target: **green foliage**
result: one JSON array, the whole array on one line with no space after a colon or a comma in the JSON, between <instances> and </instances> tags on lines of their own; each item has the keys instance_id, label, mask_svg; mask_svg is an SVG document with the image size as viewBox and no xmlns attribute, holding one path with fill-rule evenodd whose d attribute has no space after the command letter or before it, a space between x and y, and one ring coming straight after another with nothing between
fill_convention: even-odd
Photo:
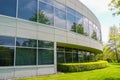
<instances>
[{"instance_id":1,"label":"green foliage","mask_svg":"<svg viewBox=\"0 0 120 80\"><path fill-rule=\"evenodd\" d=\"M91 37L92 38L94 39L97 40L97 34L95 30L94 29Z\"/></svg>"},{"instance_id":2,"label":"green foliage","mask_svg":"<svg viewBox=\"0 0 120 80\"><path fill-rule=\"evenodd\" d=\"M62 72L74 72L87 71L97 69L104 68L108 66L108 62L106 61L99 61L97 62L82 63L64 63L58 64L58 70Z\"/></svg>"},{"instance_id":3,"label":"green foliage","mask_svg":"<svg viewBox=\"0 0 120 80\"><path fill-rule=\"evenodd\" d=\"M113 14L114 15L120 15L120 0L111 0L110 4L108 5L110 6L112 11L114 11Z\"/></svg>"}]
</instances>

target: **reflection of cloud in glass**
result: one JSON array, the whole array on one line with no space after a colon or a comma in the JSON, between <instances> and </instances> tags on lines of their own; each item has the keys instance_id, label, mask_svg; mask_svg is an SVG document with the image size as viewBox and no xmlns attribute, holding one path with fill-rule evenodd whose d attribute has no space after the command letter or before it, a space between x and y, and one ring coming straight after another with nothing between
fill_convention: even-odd
<instances>
[{"instance_id":1,"label":"reflection of cloud in glass","mask_svg":"<svg viewBox=\"0 0 120 80\"><path fill-rule=\"evenodd\" d=\"M36 2L35 1L31 1L26 5L24 7L25 11L27 9L33 12L36 11L34 9L36 8L36 4L35 6Z\"/></svg>"}]
</instances>

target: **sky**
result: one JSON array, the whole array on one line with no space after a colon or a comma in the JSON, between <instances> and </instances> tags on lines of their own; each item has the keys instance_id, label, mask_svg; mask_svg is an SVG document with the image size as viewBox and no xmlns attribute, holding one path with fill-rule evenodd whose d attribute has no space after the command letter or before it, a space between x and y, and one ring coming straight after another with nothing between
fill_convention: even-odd
<instances>
[{"instance_id":1,"label":"sky","mask_svg":"<svg viewBox=\"0 0 120 80\"><path fill-rule=\"evenodd\" d=\"M111 11L109 6L107 5L109 4L111 0L80 0L83 4L87 6L96 16L100 22L101 24L102 35L102 39L103 43L107 43L107 42L109 39L109 29L110 27L116 25L114 26L119 26L120 22L120 16L113 16L112 13L114 12Z\"/></svg>"}]
</instances>

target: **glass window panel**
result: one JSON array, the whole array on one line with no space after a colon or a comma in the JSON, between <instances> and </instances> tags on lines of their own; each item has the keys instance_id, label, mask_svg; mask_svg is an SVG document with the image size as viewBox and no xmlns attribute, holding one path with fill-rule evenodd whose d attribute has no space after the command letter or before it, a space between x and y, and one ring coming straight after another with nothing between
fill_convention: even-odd
<instances>
[{"instance_id":1,"label":"glass window panel","mask_svg":"<svg viewBox=\"0 0 120 80\"><path fill-rule=\"evenodd\" d=\"M76 10L75 14L76 12L76 16L82 18L84 16L82 15L78 12Z\"/></svg>"},{"instance_id":2,"label":"glass window panel","mask_svg":"<svg viewBox=\"0 0 120 80\"><path fill-rule=\"evenodd\" d=\"M64 52L57 52L57 62L60 63L64 63L65 62L64 59L65 55L64 57Z\"/></svg>"},{"instance_id":3,"label":"glass window panel","mask_svg":"<svg viewBox=\"0 0 120 80\"><path fill-rule=\"evenodd\" d=\"M72 61L72 53L65 53L66 64L67 63L71 63Z\"/></svg>"},{"instance_id":4,"label":"glass window panel","mask_svg":"<svg viewBox=\"0 0 120 80\"><path fill-rule=\"evenodd\" d=\"M38 47L43 48L54 48L54 43L49 41L40 41L39 39L38 43Z\"/></svg>"},{"instance_id":5,"label":"glass window panel","mask_svg":"<svg viewBox=\"0 0 120 80\"><path fill-rule=\"evenodd\" d=\"M17 2L16 4L17 0L0 0L0 14L9 16L14 17L16 17L16 6Z\"/></svg>"},{"instance_id":6,"label":"glass window panel","mask_svg":"<svg viewBox=\"0 0 120 80\"><path fill-rule=\"evenodd\" d=\"M39 0L46 3L53 4L55 0Z\"/></svg>"},{"instance_id":7,"label":"glass window panel","mask_svg":"<svg viewBox=\"0 0 120 80\"><path fill-rule=\"evenodd\" d=\"M68 7L67 8L67 12L74 15L76 14L76 11Z\"/></svg>"},{"instance_id":8,"label":"glass window panel","mask_svg":"<svg viewBox=\"0 0 120 80\"><path fill-rule=\"evenodd\" d=\"M16 51L16 65L20 65L18 66L25 65L35 65L36 63L36 49L26 48L17 48Z\"/></svg>"},{"instance_id":9,"label":"glass window panel","mask_svg":"<svg viewBox=\"0 0 120 80\"><path fill-rule=\"evenodd\" d=\"M35 21L36 23L37 19L37 0L18 0L18 17L24 19L32 21Z\"/></svg>"},{"instance_id":10,"label":"glass window panel","mask_svg":"<svg viewBox=\"0 0 120 80\"><path fill-rule=\"evenodd\" d=\"M54 64L54 50L40 49L38 51L38 64L41 65Z\"/></svg>"},{"instance_id":11,"label":"glass window panel","mask_svg":"<svg viewBox=\"0 0 120 80\"><path fill-rule=\"evenodd\" d=\"M11 37L0 36L0 45L4 45L15 46L15 38Z\"/></svg>"},{"instance_id":12,"label":"glass window panel","mask_svg":"<svg viewBox=\"0 0 120 80\"><path fill-rule=\"evenodd\" d=\"M12 47L0 47L0 66L13 66L14 62L14 48Z\"/></svg>"},{"instance_id":13,"label":"glass window panel","mask_svg":"<svg viewBox=\"0 0 120 80\"><path fill-rule=\"evenodd\" d=\"M63 29L66 29L66 16L65 12L56 8L55 9L55 26Z\"/></svg>"},{"instance_id":14,"label":"glass window panel","mask_svg":"<svg viewBox=\"0 0 120 80\"><path fill-rule=\"evenodd\" d=\"M78 53L73 53L73 62L78 62Z\"/></svg>"},{"instance_id":15,"label":"glass window panel","mask_svg":"<svg viewBox=\"0 0 120 80\"><path fill-rule=\"evenodd\" d=\"M56 1L54 1L54 6L59 9L65 11L66 11L66 7L65 6L61 4Z\"/></svg>"},{"instance_id":16,"label":"glass window panel","mask_svg":"<svg viewBox=\"0 0 120 80\"><path fill-rule=\"evenodd\" d=\"M75 16L71 15L72 14L67 13L67 27L69 31L77 32L76 31L76 25L75 20Z\"/></svg>"},{"instance_id":17,"label":"glass window panel","mask_svg":"<svg viewBox=\"0 0 120 80\"><path fill-rule=\"evenodd\" d=\"M20 46L29 47L37 47L37 40L31 39L21 38L17 38L16 41L16 46Z\"/></svg>"},{"instance_id":18,"label":"glass window panel","mask_svg":"<svg viewBox=\"0 0 120 80\"><path fill-rule=\"evenodd\" d=\"M84 34L86 34L86 36L89 36L89 23L87 18L83 17L83 22L84 30Z\"/></svg>"},{"instance_id":19,"label":"glass window panel","mask_svg":"<svg viewBox=\"0 0 120 80\"><path fill-rule=\"evenodd\" d=\"M80 17L76 17L76 25L77 33L83 34L84 36L84 28L82 22L82 18Z\"/></svg>"},{"instance_id":20,"label":"glass window panel","mask_svg":"<svg viewBox=\"0 0 120 80\"><path fill-rule=\"evenodd\" d=\"M65 52L73 53L72 52L72 48L65 48Z\"/></svg>"},{"instance_id":21,"label":"glass window panel","mask_svg":"<svg viewBox=\"0 0 120 80\"><path fill-rule=\"evenodd\" d=\"M57 49L57 51L62 52L66 51L65 50L65 48L63 47L58 46Z\"/></svg>"},{"instance_id":22,"label":"glass window panel","mask_svg":"<svg viewBox=\"0 0 120 80\"><path fill-rule=\"evenodd\" d=\"M50 25L54 25L54 21L53 10L53 6L40 2L39 5L39 22L45 24Z\"/></svg>"}]
</instances>

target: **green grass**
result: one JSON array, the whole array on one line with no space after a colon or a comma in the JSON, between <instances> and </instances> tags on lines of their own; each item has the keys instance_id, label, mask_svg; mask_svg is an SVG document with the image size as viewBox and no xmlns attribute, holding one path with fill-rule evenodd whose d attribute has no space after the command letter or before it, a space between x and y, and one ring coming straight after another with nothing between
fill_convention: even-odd
<instances>
[{"instance_id":1,"label":"green grass","mask_svg":"<svg viewBox=\"0 0 120 80\"><path fill-rule=\"evenodd\" d=\"M62 73L54 75L44 76L36 77L32 78L16 79L19 80L120 80L120 64L114 63L116 64L109 64L109 66L107 68L95 70L89 71L80 72L68 73Z\"/></svg>"}]
</instances>

